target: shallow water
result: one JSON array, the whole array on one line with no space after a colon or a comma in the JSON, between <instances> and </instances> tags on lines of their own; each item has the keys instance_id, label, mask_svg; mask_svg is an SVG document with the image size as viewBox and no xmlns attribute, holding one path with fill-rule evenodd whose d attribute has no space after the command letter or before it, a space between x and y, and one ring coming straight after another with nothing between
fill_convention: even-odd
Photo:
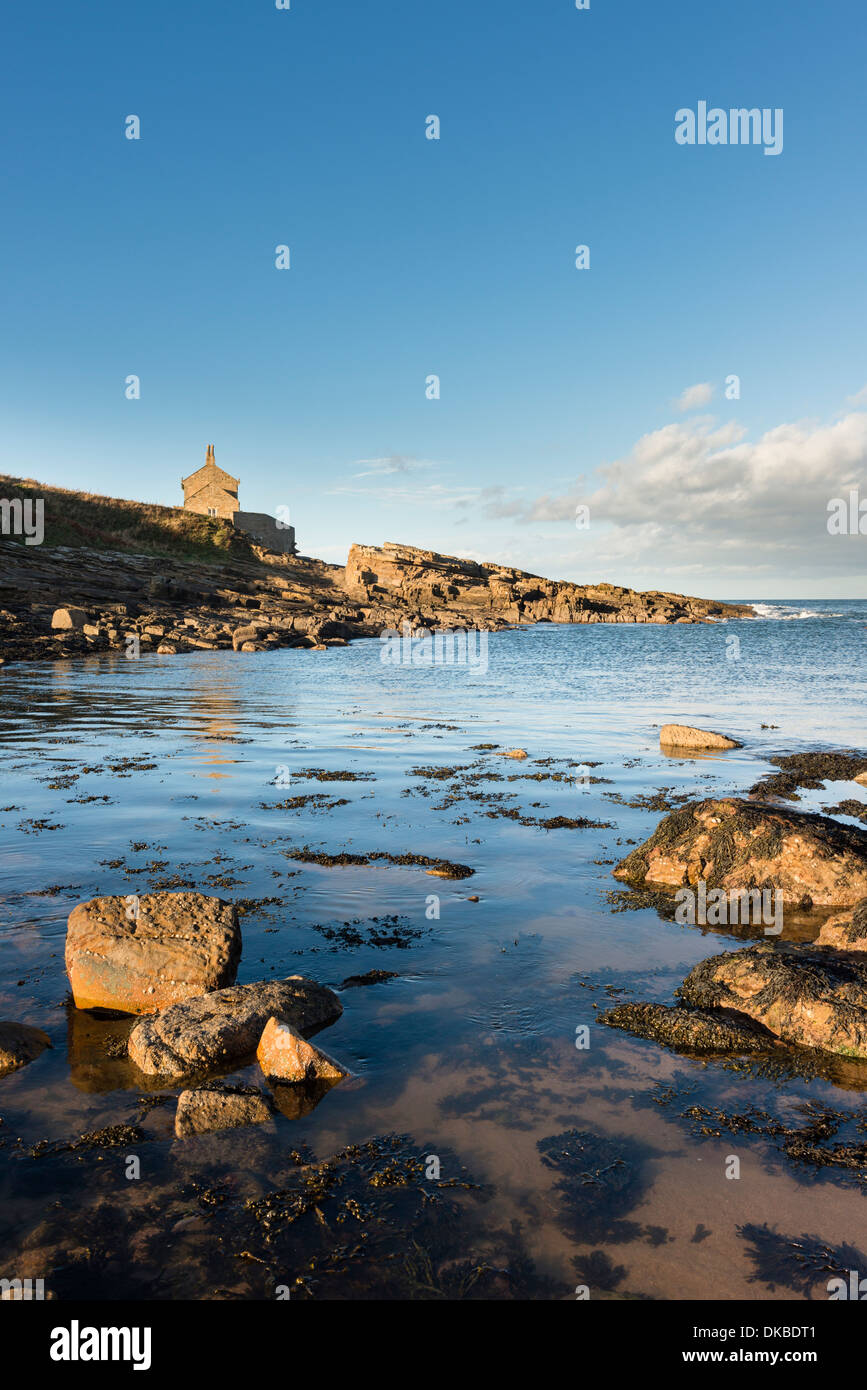
<instances>
[{"instance_id":1,"label":"shallow water","mask_svg":"<svg viewBox=\"0 0 867 1390\"><path fill-rule=\"evenodd\" d=\"M697 796L745 789L769 768L767 755L814 747L863 747L867 603L769 604L762 619L699 627L542 626L490 635L486 669L384 666L371 640L324 652L218 653L11 667L0 676L0 850L0 1016L44 1027L54 1049L0 1083L0 1275L42 1277L64 1297L271 1297L281 1281L313 1297L571 1296L581 1282L596 1296L711 1299L824 1297L828 1271L855 1258L865 1198L855 1176L795 1166L767 1134L700 1134L687 1106L764 1110L795 1124L805 1101L846 1112L836 1139L857 1135L867 1068L784 1076L690 1060L594 1023L595 1012L622 998L666 1000L696 961L758 934L676 926L649 910L613 911L611 866L656 826L660 812L622 804L660 789ZM331 985L375 968L398 973L388 982L343 991L344 1016L320 1041L355 1074L303 1117L182 1142L172 1137L173 1095L105 1051L129 1026L79 1013L69 1003L63 956L66 915L78 900L188 886L246 903L239 982L302 973ZM317 1159L394 1132L415 1155L439 1157L442 1177L481 1185L378 1193L376 1209L349 1217L328 1194L273 1248L255 1247L244 1202L292 1185L293 1153L307 1147ZM286 857L307 845L314 851L414 853L469 864L474 876L456 882L428 876L421 866L326 867ZM660 753L657 726L672 720L725 730L747 746L715 757L679 758ZM135 1142L31 1156L32 1147L123 1123L141 1127ZM586 1165L566 1174L547 1140L575 1129L584 1135ZM547 829L489 813L513 807L525 818L584 817L612 828ZM802 798L810 810L867 792L838 784ZM275 809L274 803L311 794L344 804ZM471 782L415 774L431 767L470 768ZM451 1277L462 1260L487 1272L474 1286ZM303 777L310 769L367 774L359 781ZM812 936L811 922L790 920L785 936ZM590 1025L589 1050L574 1045L580 1026ZM725 1177L730 1155L740 1157L740 1179ZM500 756L515 746L528 750L525 762ZM129 1155L140 1158L140 1176L127 1177ZM255 1065L232 1078L256 1083Z\"/></svg>"}]
</instances>

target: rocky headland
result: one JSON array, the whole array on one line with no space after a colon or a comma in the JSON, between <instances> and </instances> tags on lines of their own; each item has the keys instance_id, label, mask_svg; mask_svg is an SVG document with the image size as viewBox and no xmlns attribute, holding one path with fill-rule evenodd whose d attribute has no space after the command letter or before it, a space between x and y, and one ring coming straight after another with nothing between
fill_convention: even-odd
<instances>
[{"instance_id":1,"label":"rocky headland","mask_svg":"<svg viewBox=\"0 0 867 1390\"><path fill-rule=\"evenodd\" d=\"M26 491L45 495L47 516L55 510L68 518L63 526L47 529L42 545L29 545L16 536L0 535L0 661L55 660L112 650L131 655L222 649L248 652L280 647L323 648L403 629L408 622L412 631L491 630L532 623L700 623L753 615L751 607L656 591L639 592L607 583L584 585L550 580L494 563L479 563L403 545L351 546L346 566L270 551L218 521L169 509L32 487ZM0 489L14 495L18 480L0 479Z\"/></svg>"}]
</instances>

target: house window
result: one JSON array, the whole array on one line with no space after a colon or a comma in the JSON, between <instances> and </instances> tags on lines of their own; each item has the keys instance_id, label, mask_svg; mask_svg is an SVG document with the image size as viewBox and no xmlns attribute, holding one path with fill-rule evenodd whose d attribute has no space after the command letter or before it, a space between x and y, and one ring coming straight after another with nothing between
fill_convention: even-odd
<instances>
[{"instance_id":1,"label":"house window","mask_svg":"<svg viewBox=\"0 0 867 1390\"><path fill-rule=\"evenodd\" d=\"M208 515L212 517L217 517L217 509L214 507L210 507L206 510L208 510Z\"/></svg>"}]
</instances>

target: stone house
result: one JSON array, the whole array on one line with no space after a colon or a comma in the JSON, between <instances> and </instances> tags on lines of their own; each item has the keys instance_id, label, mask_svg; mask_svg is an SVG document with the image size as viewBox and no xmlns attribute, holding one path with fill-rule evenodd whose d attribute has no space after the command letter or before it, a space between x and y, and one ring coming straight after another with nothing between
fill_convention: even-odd
<instances>
[{"instance_id":1,"label":"stone house","mask_svg":"<svg viewBox=\"0 0 867 1390\"><path fill-rule=\"evenodd\" d=\"M202 514L229 521L238 529L269 549L290 554L296 554L294 527L267 514L244 512L239 509L239 480L216 465L213 446L208 444L205 465L181 480L184 497L183 508Z\"/></svg>"},{"instance_id":2,"label":"stone house","mask_svg":"<svg viewBox=\"0 0 867 1390\"><path fill-rule=\"evenodd\" d=\"M208 445L205 464L182 481L185 509L231 521L239 508L238 493L239 479L233 477L216 465L213 445Z\"/></svg>"}]
</instances>

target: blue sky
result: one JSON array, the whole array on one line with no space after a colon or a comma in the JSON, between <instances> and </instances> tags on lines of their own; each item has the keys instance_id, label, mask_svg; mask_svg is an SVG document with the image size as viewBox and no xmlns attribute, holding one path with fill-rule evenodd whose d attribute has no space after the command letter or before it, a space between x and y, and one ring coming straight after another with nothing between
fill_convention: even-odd
<instances>
[{"instance_id":1,"label":"blue sky","mask_svg":"<svg viewBox=\"0 0 867 1390\"><path fill-rule=\"evenodd\" d=\"M146 4L18 5L5 17L3 122L2 471L87 490L177 505L180 477L199 466L211 441L219 464L240 477L242 506L267 512L288 504L302 551L340 562L352 541L396 540L566 577L739 597L862 595L864 537L827 536L826 501L856 486L867 500L867 357L864 280L865 15L856 1L737 0L716 6L596 0L583 12L570 0L368 0L293 0L288 12L265 0L151 0ZM681 147L674 142L675 112L704 100L716 106L784 108L784 152L771 158L758 147ZM291 246L291 270L275 269L276 245ZM576 244L590 245L590 270L575 270ZM123 137L128 114L141 117L141 140ZM124 398L127 375L141 377L141 400ZM425 139L427 115L440 116L441 139ZM740 400L725 399L728 375L740 376ZM426 399L428 375L440 376L441 399ZM590 527L575 527L577 504L590 505Z\"/></svg>"}]
</instances>

